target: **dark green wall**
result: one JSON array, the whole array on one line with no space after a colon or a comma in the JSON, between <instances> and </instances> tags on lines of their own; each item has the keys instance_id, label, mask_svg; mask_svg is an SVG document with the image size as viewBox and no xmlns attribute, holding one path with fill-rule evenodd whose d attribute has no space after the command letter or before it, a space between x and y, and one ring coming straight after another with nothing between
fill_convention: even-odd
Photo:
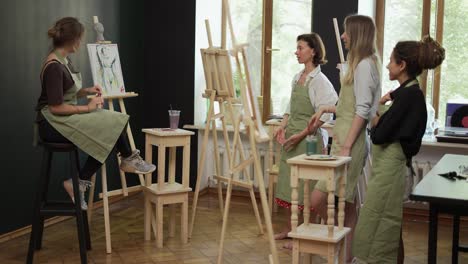
<instances>
[{"instance_id":1,"label":"dark green wall","mask_svg":"<svg viewBox=\"0 0 468 264\"><path fill-rule=\"evenodd\" d=\"M120 1L106 0L97 1L93 0L43 0L39 1L31 0L10 0L1 2L0 17L0 25L2 25L2 37L0 43L0 57L2 61L0 65L0 112L4 114L0 132L1 145L1 165L0 174L3 179L0 194L0 210L3 216L0 220L0 234L5 233L30 224L31 220L33 199L42 155L41 149L32 147L32 125L35 117L34 108L40 89L39 76L43 60L47 54L50 46L47 37L47 30L59 17L70 16L77 17L85 26L87 31L83 43L88 43L94 41L94 33L92 29L92 16L97 15L105 26L105 36L110 40L119 43L120 39ZM54 162L53 179L50 189L52 199L67 198L59 180L69 176L67 159L62 156ZM83 45L77 55L73 57L75 63L82 72L84 80L83 84L90 87L92 80L86 47ZM116 185L112 178L110 182L111 187ZM116 163L114 158L110 163Z\"/></svg>"},{"instance_id":2,"label":"dark green wall","mask_svg":"<svg viewBox=\"0 0 468 264\"><path fill-rule=\"evenodd\" d=\"M193 124L194 94L195 0L156 1L152 0L123 1L113 0L10 0L2 2L0 12L0 24L3 30L0 45L0 58L4 59L0 65L0 111L5 114L0 129L1 162L0 176L4 178L0 193L0 209L4 217L0 217L0 235L31 224L31 220L34 195L38 179L42 155L41 148L32 148L32 125L35 117L34 108L40 89L39 76L42 62L49 49L46 31L58 19L65 16L74 16L84 23L87 31L83 44L93 42L95 37L92 28L92 16L97 15L105 27L105 38L118 44L126 89L139 93L139 97L125 100L127 111L131 117L130 121L137 148L144 152L144 137L140 130L144 127L168 127L168 119L167 108L169 103L182 110L181 124ZM66 157L61 156L54 161L50 191L52 199L68 199L60 183L68 176L69 164ZM93 85L86 46L83 45L77 55L73 57L75 64L80 68L86 86ZM115 154L107 161L109 190L120 188L120 183ZM191 148L191 182L193 187L196 176L197 154L197 137L193 136ZM137 175L127 175L127 184L132 185L137 183ZM96 194L101 191L100 176L98 172ZM180 179L180 167L175 177ZM157 160L156 152L152 157Z\"/></svg>"},{"instance_id":3,"label":"dark green wall","mask_svg":"<svg viewBox=\"0 0 468 264\"><path fill-rule=\"evenodd\" d=\"M168 112L170 103L175 109L181 110L180 124L194 124L194 90L195 54L199 55L195 50L195 0L182 0L162 1L146 0L142 14L144 18L145 31L144 38L144 85L141 108L141 114L143 127L169 127ZM197 135L191 137L191 157L190 184L193 188L196 181L197 167ZM181 176L181 166L176 166L176 180ZM182 154L180 150L177 152L178 164L181 164ZM157 159L156 147L153 151L153 161Z\"/></svg>"}]
</instances>

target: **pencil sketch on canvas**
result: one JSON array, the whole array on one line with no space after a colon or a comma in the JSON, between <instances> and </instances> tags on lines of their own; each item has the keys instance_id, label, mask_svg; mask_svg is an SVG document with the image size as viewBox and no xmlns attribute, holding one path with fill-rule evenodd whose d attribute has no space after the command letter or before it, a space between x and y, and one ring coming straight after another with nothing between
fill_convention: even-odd
<instances>
[{"instance_id":1,"label":"pencil sketch on canvas","mask_svg":"<svg viewBox=\"0 0 468 264\"><path fill-rule=\"evenodd\" d=\"M113 95L125 93L125 89L121 67L117 44L88 44L87 46L89 55L92 73L93 80L95 84L99 84L102 88L104 94L109 95Z\"/></svg>"}]
</instances>

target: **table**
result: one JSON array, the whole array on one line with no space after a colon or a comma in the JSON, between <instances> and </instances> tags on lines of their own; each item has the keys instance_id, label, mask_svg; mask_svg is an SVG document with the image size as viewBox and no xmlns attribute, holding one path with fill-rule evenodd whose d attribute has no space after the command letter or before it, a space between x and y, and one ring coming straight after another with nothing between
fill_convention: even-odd
<instances>
[{"instance_id":1,"label":"table","mask_svg":"<svg viewBox=\"0 0 468 264\"><path fill-rule=\"evenodd\" d=\"M453 231L452 258L452 263L458 263L458 251L468 252L468 247L459 246L459 228L460 216L464 216L468 215L468 181L462 180L451 181L437 174L453 171L458 172L459 165L468 165L468 156L464 155L445 154L442 158L436 165L422 180L415 188L410 196L411 199L417 201L424 201L429 203L430 210L429 219L428 259L428 263L432 264L437 262L437 240L438 218L438 213L446 213L454 216Z\"/></svg>"}]
</instances>

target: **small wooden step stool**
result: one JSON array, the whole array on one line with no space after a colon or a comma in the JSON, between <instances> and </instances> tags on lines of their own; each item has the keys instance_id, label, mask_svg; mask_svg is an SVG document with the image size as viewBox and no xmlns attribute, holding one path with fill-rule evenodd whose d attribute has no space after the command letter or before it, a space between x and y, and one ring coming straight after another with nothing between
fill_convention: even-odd
<instances>
[{"instance_id":1,"label":"small wooden step stool","mask_svg":"<svg viewBox=\"0 0 468 264\"><path fill-rule=\"evenodd\" d=\"M183 244L187 243L188 237L188 193L192 190L189 186L190 154L190 137L195 134L193 132L181 129L175 129L154 128L141 130L145 133L145 157L147 162L152 163L152 146L158 146L157 183L152 183L152 179L151 174L145 174L145 187L143 188L145 195L145 209L144 224L145 240L151 240L151 226L157 242L157 248L163 248L163 207L166 203L170 205L169 235L172 238L175 234L175 204L181 204L181 239ZM176 147L183 147L182 183L175 182L176 160ZM169 148L169 175L168 182L165 182L165 170L166 148ZM155 216L154 218L152 205L155 204Z\"/></svg>"},{"instance_id":2,"label":"small wooden step stool","mask_svg":"<svg viewBox=\"0 0 468 264\"><path fill-rule=\"evenodd\" d=\"M347 164L351 161L351 157L336 157L336 159L326 160L308 160L306 155L303 154L287 160L287 163L291 165L292 210L291 219L292 231L288 233L288 236L293 238L293 247L292 264L298 264L300 252L317 255L326 256L328 264L334 264L336 255L338 257L338 263L344 264L346 260L346 235L350 232L350 228L344 227L345 189L346 184ZM313 224L309 224L310 211L306 208L310 208L309 193L309 180L327 180L328 200L327 225ZM304 223L298 227L298 182L301 178L304 182ZM334 226L335 212L335 188L336 180L340 175L339 184L338 227Z\"/></svg>"}]
</instances>

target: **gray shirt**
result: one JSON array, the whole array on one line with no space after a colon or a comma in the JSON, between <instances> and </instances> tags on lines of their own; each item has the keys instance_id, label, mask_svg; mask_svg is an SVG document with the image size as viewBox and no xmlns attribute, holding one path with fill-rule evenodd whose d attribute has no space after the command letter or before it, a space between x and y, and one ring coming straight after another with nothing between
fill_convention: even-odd
<instances>
[{"instance_id":1,"label":"gray shirt","mask_svg":"<svg viewBox=\"0 0 468 264\"><path fill-rule=\"evenodd\" d=\"M355 70L354 75L354 90L356 102L356 110L355 114L361 117L366 120L371 120L375 116L378 109L379 101L381 97L381 80L379 72L376 64L372 58L368 57L360 61Z\"/></svg>"}]
</instances>

